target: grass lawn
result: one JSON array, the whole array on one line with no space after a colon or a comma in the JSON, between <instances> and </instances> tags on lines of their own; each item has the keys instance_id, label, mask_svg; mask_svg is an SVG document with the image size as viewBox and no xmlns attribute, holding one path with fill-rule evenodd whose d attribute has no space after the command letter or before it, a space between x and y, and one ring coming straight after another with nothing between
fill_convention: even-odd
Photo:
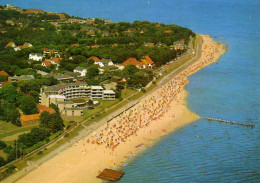
<instances>
[{"instance_id":1,"label":"grass lawn","mask_svg":"<svg viewBox=\"0 0 260 183\"><path fill-rule=\"evenodd\" d=\"M81 125L79 125L67 134L70 134L66 137L64 137L56 142L55 143L55 144L50 147L46 148L42 150L43 152L43 153L39 155L38 153L37 155L37 153L33 155L26 160L30 161L34 161L37 160L41 158L47 154L61 146L63 144L74 138L76 135L77 137L78 132L82 130L83 129L85 128Z\"/></svg>"},{"instance_id":2,"label":"grass lawn","mask_svg":"<svg viewBox=\"0 0 260 183\"><path fill-rule=\"evenodd\" d=\"M21 134L27 132L29 132L33 127L37 127L35 126L23 127L18 127L10 123L11 122L0 121L0 140L2 140L4 138L9 138L7 137L11 136L10 138L12 137L11 141L14 138L16 138L16 134ZM8 141L11 139L7 140L9 139L6 140Z\"/></svg>"},{"instance_id":3,"label":"grass lawn","mask_svg":"<svg viewBox=\"0 0 260 183\"><path fill-rule=\"evenodd\" d=\"M132 95L133 94L139 92L131 89L124 89L121 91L122 95L123 100L124 99Z\"/></svg>"},{"instance_id":4,"label":"grass lawn","mask_svg":"<svg viewBox=\"0 0 260 183\"><path fill-rule=\"evenodd\" d=\"M4 132L12 130L19 129L19 127L14 125L10 122L0 121L0 134Z\"/></svg>"}]
</instances>

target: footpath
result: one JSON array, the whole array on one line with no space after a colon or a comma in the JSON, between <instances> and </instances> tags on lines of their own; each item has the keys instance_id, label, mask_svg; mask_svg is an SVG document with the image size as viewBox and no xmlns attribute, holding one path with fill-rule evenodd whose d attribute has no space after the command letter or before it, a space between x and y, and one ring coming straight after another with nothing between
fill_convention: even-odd
<instances>
[{"instance_id":1,"label":"footpath","mask_svg":"<svg viewBox=\"0 0 260 183\"><path fill-rule=\"evenodd\" d=\"M107 123L114 117L120 114L129 109L138 103L149 94L153 92L165 84L186 68L195 63L201 56L202 45L202 39L199 40L201 40L198 44L196 52L196 55L190 60L173 71L167 75L158 82L156 87L141 97L128 103L120 108L109 114L99 121L87 126L85 126L82 124L86 121L80 122L84 127L84 129L80 131L78 135L72 139L46 155L40 159L36 161L31 161L30 164L21 170L1 181L1 183L11 183L15 182L19 179L27 174L31 171L36 169L41 165L62 152L79 141L81 139L87 136L92 133L96 130L103 125Z\"/></svg>"}]
</instances>

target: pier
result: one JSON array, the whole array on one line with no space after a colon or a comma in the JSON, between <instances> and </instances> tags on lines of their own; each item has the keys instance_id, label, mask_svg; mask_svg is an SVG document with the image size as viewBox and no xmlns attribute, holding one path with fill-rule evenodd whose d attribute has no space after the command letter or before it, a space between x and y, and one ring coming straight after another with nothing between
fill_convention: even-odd
<instances>
[{"instance_id":1,"label":"pier","mask_svg":"<svg viewBox=\"0 0 260 183\"><path fill-rule=\"evenodd\" d=\"M249 127L253 128L251 127L255 127L254 123L248 123L240 122L225 120L219 119L207 117L203 117L201 118L209 121L214 121L219 122L232 124L237 125Z\"/></svg>"}]
</instances>

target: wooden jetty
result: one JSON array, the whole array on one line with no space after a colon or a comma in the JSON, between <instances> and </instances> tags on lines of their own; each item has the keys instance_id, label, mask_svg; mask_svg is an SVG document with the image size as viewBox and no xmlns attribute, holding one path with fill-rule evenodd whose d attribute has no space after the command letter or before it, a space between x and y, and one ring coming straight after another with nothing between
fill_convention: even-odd
<instances>
[{"instance_id":1,"label":"wooden jetty","mask_svg":"<svg viewBox=\"0 0 260 183\"><path fill-rule=\"evenodd\" d=\"M203 117L201 118L209 121L214 121L226 123L238 125L250 127L254 127L256 126L252 123L245 123L233 121L231 121L219 119L206 117Z\"/></svg>"},{"instance_id":2,"label":"wooden jetty","mask_svg":"<svg viewBox=\"0 0 260 183\"><path fill-rule=\"evenodd\" d=\"M112 181L118 181L124 174L124 172L123 171L119 171L106 168L107 169L105 169L96 177L101 179L103 180Z\"/></svg>"}]
</instances>

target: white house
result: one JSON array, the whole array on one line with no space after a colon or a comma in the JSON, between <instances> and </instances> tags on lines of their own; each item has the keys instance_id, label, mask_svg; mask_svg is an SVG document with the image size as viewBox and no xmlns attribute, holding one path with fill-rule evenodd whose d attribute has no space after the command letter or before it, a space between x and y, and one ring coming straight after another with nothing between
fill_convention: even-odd
<instances>
[{"instance_id":1,"label":"white house","mask_svg":"<svg viewBox=\"0 0 260 183\"><path fill-rule=\"evenodd\" d=\"M43 55L36 53L30 53L29 55L29 59L36 61L42 61L43 57Z\"/></svg>"},{"instance_id":2,"label":"white house","mask_svg":"<svg viewBox=\"0 0 260 183\"><path fill-rule=\"evenodd\" d=\"M111 59L107 59L103 58L99 61L95 61L94 65L95 64L100 66L99 67L109 66L113 66L114 64L112 60Z\"/></svg>"},{"instance_id":3,"label":"white house","mask_svg":"<svg viewBox=\"0 0 260 183\"><path fill-rule=\"evenodd\" d=\"M18 46L13 49L16 51L18 51L22 49Z\"/></svg>"},{"instance_id":4,"label":"white house","mask_svg":"<svg viewBox=\"0 0 260 183\"><path fill-rule=\"evenodd\" d=\"M77 72L81 74L80 76L85 76L87 72L87 69L83 67L77 66L73 71L73 72Z\"/></svg>"},{"instance_id":5,"label":"white house","mask_svg":"<svg viewBox=\"0 0 260 183\"><path fill-rule=\"evenodd\" d=\"M116 66L119 70L123 70L124 68L125 67L121 64L114 64L114 66Z\"/></svg>"}]
</instances>

